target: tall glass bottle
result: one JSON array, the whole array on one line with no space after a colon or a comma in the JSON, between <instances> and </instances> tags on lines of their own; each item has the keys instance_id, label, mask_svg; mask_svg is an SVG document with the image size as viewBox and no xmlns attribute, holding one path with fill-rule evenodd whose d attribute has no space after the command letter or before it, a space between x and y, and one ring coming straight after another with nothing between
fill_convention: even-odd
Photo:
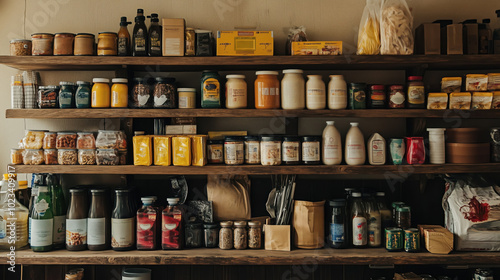
<instances>
[{"instance_id":1,"label":"tall glass bottle","mask_svg":"<svg viewBox=\"0 0 500 280\"><path fill-rule=\"evenodd\" d=\"M182 212L177 205L179 198L168 198L167 200L169 205L163 210L162 215L162 249L182 249L184 244L182 228Z\"/></svg>"},{"instance_id":2,"label":"tall glass bottle","mask_svg":"<svg viewBox=\"0 0 500 280\"><path fill-rule=\"evenodd\" d=\"M148 45L148 52L149 56L162 56L162 28L159 24L159 21L158 14L154 13L147 17L151 19L151 24L149 28Z\"/></svg>"},{"instance_id":3,"label":"tall glass bottle","mask_svg":"<svg viewBox=\"0 0 500 280\"><path fill-rule=\"evenodd\" d=\"M53 243L54 249L64 248L65 244L66 230L66 217L67 207L62 188L56 175L50 174L47 177L47 184L51 193L52 197L53 209L54 222L53 227Z\"/></svg>"},{"instance_id":4,"label":"tall glass bottle","mask_svg":"<svg viewBox=\"0 0 500 280\"><path fill-rule=\"evenodd\" d=\"M329 202L331 210L330 223L330 229L328 237L328 242L330 247L339 249L342 248L347 248L347 240L346 231L347 227L346 218L346 199L336 199Z\"/></svg>"},{"instance_id":5,"label":"tall glass bottle","mask_svg":"<svg viewBox=\"0 0 500 280\"><path fill-rule=\"evenodd\" d=\"M367 217L362 201L362 196L360 192L353 192L352 195L351 218L352 224L352 245L356 248L362 248L367 246L368 242L368 232Z\"/></svg>"},{"instance_id":6,"label":"tall glass bottle","mask_svg":"<svg viewBox=\"0 0 500 280\"><path fill-rule=\"evenodd\" d=\"M111 220L111 246L113 250L120 251L124 251L131 250L135 248L135 218L136 214L135 211L132 211L129 200L129 190L123 189L115 189L116 198L115 207L112 213Z\"/></svg>"},{"instance_id":7,"label":"tall glass bottle","mask_svg":"<svg viewBox=\"0 0 500 280\"><path fill-rule=\"evenodd\" d=\"M45 252L53 250L53 239L52 235L53 229L53 219L52 206L51 195L47 186L38 186L38 195L34 205L32 216L31 237L31 247L34 252Z\"/></svg>"},{"instance_id":8,"label":"tall glass bottle","mask_svg":"<svg viewBox=\"0 0 500 280\"><path fill-rule=\"evenodd\" d=\"M153 201L152 197L142 197L143 206L137 211L137 250L152 250L156 249L157 240L156 236L157 232L157 210L153 205Z\"/></svg>"},{"instance_id":9,"label":"tall glass bottle","mask_svg":"<svg viewBox=\"0 0 500 280\"><path fill-rule=\"evenodd\" d=\"M102 189L90 189L91 195L91 201L88 214L87 225L87 239L88 249L93 251L104 250L108 249L110 244L110 209L106 194L106 190Z\"/></svg>"},{"instance_id":10,"label":"tall glass bottle","mask_svg":"<svg viewBox=\"0 0 500 280\"><path fill-rule=\"evenodd\" d=\"M148 56L148 35L147 28L145 24L145 18L143 9L137 9L137 15L135 18L135 23L133 32L132 47L132 56Z\"/></svg>"},{"instance_id":11,"label":"tall glass bottle","mask_svg":"<svg viewBox=\"0 0 500 280\"><path fill-rule=\"evenodd\" d=\"M366 210L368 218L368 243L369 247L377 247L381 246L381 216L377 205L373 197L370 196L367 201L366 205L368 206Z\"/></svg>"},{"instance_id":12,"label":"tall glass bottle","mask_svg":"<svg viewBox=\"0 0 500 280\"><path fill-rule=\"evenodd\" d=\"M117 54L120 56L126 56L130 55L131 51L131 41L130 34L127 26L132 23L131 22L127 22L127 17L121 17L120 24L120 28L118 32L118 50Z\"/></svg>"},{"instance_id":13,"label":"tall glass bottle","mask_svg":"<svg viewBox=\"0 0 500 280\"><path fill-rule=\"evenodd\" d=\"M72 251L78 251L87 249L87 222L88 212L87 191L84 189L70 189L70 202L66 218L66 249Z\"/></svg>"}]
</instances>

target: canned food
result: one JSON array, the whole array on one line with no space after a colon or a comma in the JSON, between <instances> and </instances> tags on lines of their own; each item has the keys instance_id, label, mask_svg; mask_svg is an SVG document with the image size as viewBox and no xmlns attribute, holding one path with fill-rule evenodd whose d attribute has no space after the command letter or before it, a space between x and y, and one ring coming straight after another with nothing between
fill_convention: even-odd
<instances>
[{"instance_id":1,"label":"canned food","mask_svg":"<svg viewBox=\"0 0 500 280\"><path fill-rule=\"evenodd\" d=\"M403 248L403 231L399 228L386 228L385 230L386 240L386 244L385 246L386 250L391 251L389 252L396 251L401 251Z\"/></svg>"},{"instance_id":2,"label":"canned food","mask_svg":"<svg viewBox=\"0 0 500 280\"><path fill-rule=\"evenodd\" d=\"M195 32L193 28L186 28L185 33L185 56L195 56L195 48L196 40L195 42L196 37Z\"/></svg>"},{"instance_id":3,"label":"canned food","mask_svg":"<svg viewBox=\"0 0 500 280\"><path fill-rule=\"evenodd\" d=\"M405 235L404 248L406 252L418 252L420 249L420 234L418 229L414 228L410 228L405 230Z\"/></svg>"}]
</instances>

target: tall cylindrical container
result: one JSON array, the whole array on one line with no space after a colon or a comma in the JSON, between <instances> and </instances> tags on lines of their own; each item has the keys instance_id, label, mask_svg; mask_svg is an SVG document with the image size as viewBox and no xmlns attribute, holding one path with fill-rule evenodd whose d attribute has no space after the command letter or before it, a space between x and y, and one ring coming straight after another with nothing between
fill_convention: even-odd
<instances>
[{"instance_id":1,"label":"tall cylindrical container","mask_svg":"<svg viewBox=\"0 0 500 280\"><path fill-rule=\"evenodd\" d=\"M444 164L445 162L445 137L444 133L446 129L444 128L428 128L427 131L429 131L429 139L430 159L430 163L433 164Z\"/></svg>"},{"instance_id":2,"label":"tall cylindrical container","mask_svg":"<svg viewBox=\"0 0 500 280\"><path fill-rule=\"evenodd\" d=\"M347 86L343 76L341 75L330 75L330 81L328 85L328 109L346 109L347 105Z\"/></svg>"},{"instance_id":3,"label":"tall cylindrical container","mask_svg":"<svg viewBox=\"0 0 500 280\"><path fill-rule=\"evenodd\" d=\"M366 160L366 151L364 137L361 131L358 126L359 124L355 122L351 123L351 127L348 132L346 136L345 151L345 160L348 165L363 165Z\"/></svg>"},{"instance_id":4,"label":"tall cylindrical container","mask_svg":"<svg viewBox=\"0 0 500 280\"><path fill-rule=\"evenodd\" d=\"M282 90L281 105L282 109L305 109L305 82L303 76L303 70L297 69L287 69L283 71L284 76L281 82L281 92Z\"/></svg>"},{"instance_id":5,"label":"tall cylindrical container","mask_svg":"<svg viewBox=\"0 0 500 280\"><path fill-rule=\"evenodd\" d=\"M342 159L342 145L341 136L339 132L334 125L334 121L326 121L327 125L323 131L322 140L322 158L323 164L328 165L336 165L341 163Z\"/></svg>"},{"instance_id":6,"label":"tall cylindrical container","mask_svg":"<svg viewBox=\"0 0 500 280\"><path fill-rule=\"evenodd\" d=\"M325 84L322 79L321 75L308 75L308 80L306 84L306 108L312 110L325 109L326 105L326 99Z\"/></svg>"}]
</instances>

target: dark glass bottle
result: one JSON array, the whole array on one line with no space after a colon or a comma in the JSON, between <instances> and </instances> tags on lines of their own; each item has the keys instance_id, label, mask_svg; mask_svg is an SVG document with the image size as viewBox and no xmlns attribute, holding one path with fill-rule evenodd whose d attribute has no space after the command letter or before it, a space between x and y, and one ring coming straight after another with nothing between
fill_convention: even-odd
<instances>
[{"instance_id":1,"label":"dark glass bottle","mask_svg":"<svg viewBox=\"0 0 500 280\"><path fill-rule=\"evenodd\" d=\"M368 240L368 236L367 221L365 209L361 197L361 193L357 192L353 192L352 195L351 218L352 222L352 245L356 248L362 248L367 246Z\"/></svg>"},{"instance_id":2,"label":"dark glass bottle","mask_svg":"<svg viewBox=\"0 0 500 280\"><path fill-rule=\"evenodd\" d=\"M51 251L53 248L52 242L53 242L52 234L53 228L53 219L52 206L51 195L47 186L38 186L38 195L33 207L32 219L31 232L31 247L34 252L44 252Z\"/></svg>"},{"instance_id":3,"label":"dark glass bottle","mask_svg":"<svg viewBox=\"0 0 500 280\"><path fill-rule=\"evenodd\" d=\"M118 251L122 251L131 250L135 248L135 211L132 211L129 200L129 190L119 189L115 190L116 198L115 207L112 213L111 220L111 245L112 249Z\"/></svg>"},{"instance_id":4,"label":"dark glass bottle","mask_svg":"<svg viewBox=\"0 0 500 280\"><path fill-rule=\"evenodd\" d=\"M157 210L153 205L153 197L142 197L143 206L137 211L137 250L152 250L156 249L157 244L157 240L156 236L157 232Z\"/></svg>"},{"instance_id":5,"label":"dark glass bottle","mask_svg":"<svg viewBox=\"0 0 500 280\"><path fill-rule=\"evenodd\" d=\"M342 248L347 248L346 229L346 199L336 199L329 202L331 211L330 215L329 228L328 242L330 247L339 249Z\"/></svg>"},{"instance_id":6,"label":"dark glass bottle","mask_svg":"<svg viewBox=\"0 0 500 280\"><path fill-rule=\"evenodd\" d=\"M59 180L57 176L50 173L47 177L47 183L52 196L54 225L53 223L53 243L54 249L64 248L65 244L66 228L66 214L67 208L66 203L61 185L59 184Z\"/></svg>"},{"instance_id":7,"label":"dark glass bottle","mask_svg":"<svg viewBox=\"0 0 500 280\"><path fill-rule=\"evenodd\" d=\"M144 13L142 9L137 9L137 15L135 18L135 23L133 32L132 47L132 56L148 56L148 35L147 28L145 24L145 16L142 14Z\"/></svg>"},{"instance_id":8,"label":"dark glass bottle","mask_svg":"<svg viewBox=\"0 0 500 280\"><path fill-rule=\"evenodd\" d=\"M120 28L118 32L118 49L117 54L120 56L126 56L130 55L131 51L131 41L130 34L127 26L132 23L131 22L127 22L127 17L121 17L120 24Z\"/></svg>"},{"instance_id":9,"label":"dark glass bottle","mask_svg":"<svg viewBox=\"0 0 500 280\"><path fill-rule=\"evenodd\" d=\"M158 14L154 13L147 17L152 19L151 20L151 24L149 28L148 39L148 52L149 56L162 56L162 28L159 24L159 21Z\"/></svg>"},{"instance_id":10,"label":"dark glass bottle","mask_svg":"<svg viewBox=\"0 0 500 280\"><path fill-rule=\"evenodd\" d=\"M110 215L109 202L106 195L106 190L102 189L90 189L91 195L91 201L88 216L87 222L88 228L87 239L88 249L94 251L105 250L109 248L110 242Z\"/></svg>"},{"instance_id":11,"label":"dark glass bottle","mask_svg":"<svg viewBox=\"0 0 500 280\"><path fill-rule=\"evenodd\" d=\"M84 189L70 189L70 201L68 211L66 217L66 249L72 251L79 251L87 249L87 224L88 212L87 191Z\"/></svg>"},{"instance_id":12,"label":"dark glass bottle","mask_svg":"<svg viewBox=\"0 0 500 280\"><path fill-rule=\"evenodd\" d=\"M168 198L167 200L169 205L163 210L162 215L162 249L182 249L184 244L182 226L182 212L177 205L179 198Z\"/></svg>"}]
</instances>

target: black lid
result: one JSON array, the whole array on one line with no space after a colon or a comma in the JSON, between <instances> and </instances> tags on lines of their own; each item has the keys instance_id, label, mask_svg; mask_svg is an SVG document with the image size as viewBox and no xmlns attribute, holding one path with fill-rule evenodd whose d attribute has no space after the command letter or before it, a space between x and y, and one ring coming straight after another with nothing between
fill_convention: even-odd
<instances>
[{"instance_id":1,"label":"black lid","mask_svg":"<svg viewBox=\"0 0 500 280\"><path fill-rule=\"evenodd\" d=\"M223 144L224 142L224 140L220 139L218 140L208 140L208 144Z\"/></svg>"},{"instance_id":2,"label":"black lid","mask_svg":"<svg viewBox=\"0 0 500 280\"><path fill-rule=\"evenodd\" d=\"M209 229L213 229L218 228L218 224L214 223L210 223L208 224L204 224L204 228Z\"/></svg>"},{"instance_id":3,"label":"black lid","mask_svg":"<svg viewBox=\"0 0 500 280\"><path fill-rule=\"evenodd\" d=\"M137 14L142 14L143 15L144 14L144 10L139 8L138 10L137 8Z\"/></svg>"},{"instance_id":4,"label":"black lid","mask_svg":"<svg viewBox=\"0 0 500 280\"><path fill-rule=\"evenodd\" d=\"M141 77L135 77L134 76L133 81L139 83L144 83L145 78Z\"/></svg>"},{"instance_id":5,"label":"black lid","mask_svg":"<svg viewBox=\"0 0 500 280\"><path fill-rule=\"evenodd\" d=\"M329 205L332 207L342 207L346 205L346 200L344 199L334 199L329 201Z\"/></svg>"},{"instance_id":6,"label":"black lid","mask_svg":"<svg viewBox=\"0 0 500 280\"><path fill-rule=\"evenodd\" d=\"M300 137L299 136L287 135L289 136L284 136L283 139L283 141L300 141Z\"/></svg>"},{"instance_id":7,"label":"black lid","mask_svg":"<svg viewBox=\"0 0 500 280\"><path fill-rule=\"evenodd\" d=\"M436 20L432 22L435 23L439 23L441 27L443 27L447 25L449 25L453 23L453 20L449 19L444 19L440 20Z\"/></svg>"},{"instance_id":8,"label":"black lid","mask_svg":"<svg viewBox=\"0 0 500 280\"><path fill-rule=\"evenodd\" d=\"M91 33L77 33L76 36L84 35L89 36L95 37L95 35Z\"/></svg>"},{"instance_id":9,"label":"black lid","mask_svg":"<svg viewBox=\"0 0 500 280\"><path fill-rule=\"evenodd\" d=\"M125 27L132 23L133 22L127 22L127 17L121 17L120 22L120 26L125 26Z\"/></svg>"},{"instance_id":10,"label":"black lid","mask_svg":"<svg viewBox=\"0 0 500 280\"><path fill-rule=\"evenodd\" d=\"M151 22L159 22L158 14L154 13L153 12L150 16L146 16L151 19Z\"/></svg>"},{"instance_id":11,"label":"black lid","mask_svg":"<svg viewBox=\"0 0 500 280\"><path fill-rule=\"evenodd\" d=\"M255 135L249 135L244 137L245 141L259 141L260 139L260 137Z\"/></svg>"},{"instance_id":12,"label":"black lid","mask_svg":"<svg viewBox=\"0 0 500 280\"><path fill-rule=\"evenodd\" d=\"M486 23L484 24L489 23L492 21L488 18L485 19L484 20L483 18L482 23Z\"/></svg>"},{"instance_id":13,"label":"black lid","mask_svg":"<svg viewBox=\"0 0 500 280\"><path fill-rule=\"evenodd\" d=\"M225 136L224 140L227 141L244 141L244 137L242 136Z\"/></svg>"},{"instance_id":14,"label":"black lid","mask_svg":"<svg viewBox=\"0 0 500 280\"><path fill-rule=\"evenodd\" d=\"M477 19L468 19L464 21L463 20L462 24L468 24L477 23Z\"/></svg>"},{"instance_id":15,"label":"black lid","mask_svg":"<svg viewBox=\"0 0 500 280\"><path fill-rule=\"evenodd\" d=\"M497 15L497 17L500 17L500 10L496 10L495 12Z\"/></svg>"},{"instance_id":16,"label":"black lid","mask_svg":"<svg viewBox=\"0 0 500 280\"><path fill-rule=\"evenodd\" d=\"M261 141L282 141L283 137L278 135L263 135L259 138L261 138Z\"/></svg>"},{"instance_id":17,"label":"black lid","mask_svg":"<svg viewBox=\"0 0 500 280\"><path fill-rule=\"evenodd\" d=\"M322 136L303 136L302 139L303 142L316 141L320 141L322 140Z\"/></svg>"},{"instance_id":18,"label":"black lid","mask_svg":"<svg viewBox=\"0 0 500 280\"><path fill-rule=\"evenodd\" d=\"M55 35L70 35L75 36L75 34L74 33L64 32L57 32L59 33L55 33Z\"/></svg>"},{"instance_id":19,"label":"black lid","mask_svg":"<svg viewBox=\"0 0 500 280\"><path fill-rule=\"evenodd\" d=\"M153 13L149 16L152 18L158 18L158 14L157 13Z\"/></svg>"},{"instance_id":20,"label":"black lid","mask_svg":"<svg viewBox=\"0 0 500 280\"><path fill-rule=\"evenodd\" d=\"M157 77L155 78L156 82L163 83L167 83L171 84L175 83L176 79L172 77Z\"/></svg>"}]
</instances>

